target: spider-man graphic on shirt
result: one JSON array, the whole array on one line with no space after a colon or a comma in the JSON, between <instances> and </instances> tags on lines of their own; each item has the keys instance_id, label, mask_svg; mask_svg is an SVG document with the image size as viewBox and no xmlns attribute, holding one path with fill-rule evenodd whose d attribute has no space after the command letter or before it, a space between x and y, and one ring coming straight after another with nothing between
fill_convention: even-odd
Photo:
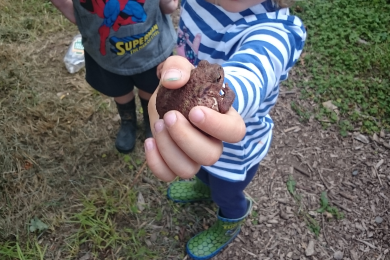
<instances>
[{"instance_id":1,"label":"spider-man graphic on shirt","mask_svg":"<svg viewBox=\"0 0 390 260\"><path fill-rule=\"evenodd\" d=\"M80 5L93 14L97 14L100 18L104 19L103 22L98 31L100 36L100 51L102 55L106 55L106 41L109 35L111 27L116 32L120 27L124 25L140 23L145 21L147 17L143 7L145 0L80 0Z\"/></svg>"}]
</instances>

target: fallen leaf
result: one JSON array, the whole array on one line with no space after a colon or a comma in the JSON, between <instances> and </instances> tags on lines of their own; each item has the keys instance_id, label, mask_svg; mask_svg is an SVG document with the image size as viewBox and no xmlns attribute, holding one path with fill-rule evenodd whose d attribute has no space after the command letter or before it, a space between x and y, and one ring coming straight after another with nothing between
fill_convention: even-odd
<instances>
[{"instance_id":1,"label":"fallen leaf","mask_svg":"<svg viewBox=\"0 0 390 260\"><path fill-rule=\"evenodd\" d=\"M368 144L369 142L368 138L365 136L361 134L355 134L354 137L355 139L363 143L364 143Z\"/></svg>"},{"instance_id":2,"label":"fallen leaf","mask_svg":"<svg viewBox=\"0 0 390 260\"><path fill-rule=\"evenodd\" d=\"M60 97L60 101L61 100L70 94L67 92L60 92L56 94L58 95L56 96Z\"/></svg>"},{"instance_id":3,"label":"fallen leaf","mask_svg":"<svg viewBox=\"0 0 390 260\"><path fill-rule=\"evenodd\" d=\"M303 54L302 52L300 59L299 60L302 66L305 66L305 60L304 59L306 55L306 52L304 52Z\"/></svg>"},{"instance_id":4,"label":"fallen leaf","mask_svg":"<svg viewBox=\"0 0 390 260\"><path fill-rule=\"evenodd\" d=\"M25 161L24 168L26 170L28 170L33 167L33 164L31 162L27 161Z\"/></svg>"},{"instance_id":5,"label":"fallen leaf","mask_svg":"<svg viewBox=\"0 0 390 260\"><path fill-rule=\"evenodd\" d=\"M333 218L333 215L330 213L326 211L327 212L325 212L322 214L326 216L324 217L328 220Z\"/></svg>"},{"instance_id":6,"label":"fallen leaf","mask_svg":"<svg viewBox=\"0 0 390 260\"><path fill-rule=\"evenodd\" d=\"M30 232L35 232L37 230L41 232L42 231L48 229L48 225L42 222L39 218L35 217L33 219L32 218L30 222L30 226L29 228Z\"/></svg>"},{"instance_id":7,"label":"fallen leaf","mask_svg":"<svg viewBox=\"0 0 390 260\"><path fill-rule=\"evenodd\" d=\"M121 115L117 114L111 119L115 122L116 122L120 120L121 120L120 116Z\"/></svg>"},{"instance_id":8,"label":"fallen leaf","mask_svg":"<svg viewBox=\"0 0 390 260\"><path fill-rule=\"evenodd\" d=\"M330 99L329 101L323 102L322 105L326 108L332 110L336 110L337 108L338 107L334 105Z\"/></svg>"},{"instance_id":9,"label":"fallen leaf","mask_svg":"<svg viewBox=\"0 0 390 260\"><path fill-rule=\"evenodd\" d=\"M91 259L91 255L89 252L85 254L85 255L78 259L81 260L87 260Z\"/></svg>"},{"instance_id":10,"label":"fallen leaf","mask_svg":"<svg viewBox=\"0 0 390 260\"><path fill-rule=\"evenodd\" d=\"M145 206L145 201L143 196L141 192L139 192L137 202L137 206L140 212L141 210L141 212L145 209L144 204Z\"/></svg>"}]
</instances>

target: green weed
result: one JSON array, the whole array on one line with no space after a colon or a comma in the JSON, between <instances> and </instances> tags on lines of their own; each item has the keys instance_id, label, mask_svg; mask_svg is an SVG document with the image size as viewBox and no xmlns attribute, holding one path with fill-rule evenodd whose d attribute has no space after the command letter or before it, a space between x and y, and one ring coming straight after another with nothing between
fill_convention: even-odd
<instances>
[{"instance_id":1,"label":"green weed","mask_svg":"<svg viewBox=\"0 0 390 260\"><path fill-rule=\"evenodd\" d=\"M291 174L289 176L286 185L288 191L298 205L300 209L300 214L303 218L307 225L310 231L312 231L317 238L320 235L321 228L318 222L308 214L305 210L301 210L302 207L301 202L301 197L296 191L296 182ZM320 198L320 208L316 211L319 213L327 212L329 213L338 220L344 218L344 214L338 211L337 207L331 207L329 204L329 200L327 196L326 192L322 192Z\"/></svg>"},{"instance_id":2,"label":"green weed","mask_svg":"<svg viewBox=\"0 0 390 260\"><path fill-rule=\"evenodd\" d=\"M296 192L296 182L291 174L289 177L286 183L287 189L291 196L292 196L299 207L299 213L303 218L307 225L310 231L314 233L316 237L318 237L320 232L321 228L318 222L307 213L307 211L300 209L302 208L301 199L301 195Z\"/></svg>"},{"instance_id":3,"label":"green weed","mask_svg":"<svg viewBox=\"0 0 390 260\"><path fill-rule=\"evenodd\" d=\"M320 200L320 205L321 207L316 211L319 213L329 212L330 214L338 220L343 219L344 217L344 215L341 211L340 213L336 207L331 207L329 204L329 200L327 196L327 194L325 191L321 193Z\"/></svg>"},{"instance_id":4,"label":"green weed","mask_svg":"<svg viewBox=\"0 0 390 260\"><path fill-rule=\"evenodd\" d=\"M47 229L48 227L48 225L41 221L39 218L35 217L30 221L29 231L32 232L38 231L41 232Z\"/></svg>"},{"instance_id":5,"label":"green weed","mask_svg":"<svg viewBox=\"0 0 390 260\"><path fill-rule=\"evenodd\" d=\"M296 102L292 101L290 105L292 110L296 113L297 113L300 118L300 121L303 122L308 122L312 113L306 109L298 105Z\"/></svg>"},{"instance_id":6,"label":"green weed","mask_svg":"<svg viewBox=\"0 0 390 260\"><path fill-rule=\"evenodd\" d=\"M134 155L125 154L121 154L117 153L120 155L127 166L129 170L133 170L137 167L141 166L144 161L144 160L142 157L142 155L132 154Z\"/></svg>"},{"instance_id":7,"label":"green weed","mask_svg":"<svg viewBox=\"0 0 390 260\"><path fill-rule=\"evenodd\" d=\"M352 124L360 123L362 131L367 133L378 132L381 128L390 129L390 68L390 9L390 5L387 0L365 1L341 0L309 0L297 2L300 8L293 8L293 12L297 13L307 27L308 36L305 48L306 55L302 56L305 71L309 74L310 81L302 81L305 92L305 97L313 99L317 104L330 100L338 107L342 121L338 121L336 116L331 113L325 113L331 124L339 124L341 134L346 135L352 128Z\"/></svg>"},{"instance_id":8,"label":"green weed","mask_svg":"<svg viewBox=\"0 0 390 260\"><path fill-rule=\"evenodd\" d=\"M296 182L293 177L294 176L290 175L289 176L287 183L286 182L288 192L295 197L295 192Z\"/></svg>"},{"instance_id":9,"label":"green weed","mask_svg":"<svg viewBox=\"0 0 390 260\"><path fill-rule=\"evenodd\" d=\"M258 212L253 210L251 214L252 221L252 225L257 225L258 223L258 219L259 215Z\"/></svg>"}]
</instances>

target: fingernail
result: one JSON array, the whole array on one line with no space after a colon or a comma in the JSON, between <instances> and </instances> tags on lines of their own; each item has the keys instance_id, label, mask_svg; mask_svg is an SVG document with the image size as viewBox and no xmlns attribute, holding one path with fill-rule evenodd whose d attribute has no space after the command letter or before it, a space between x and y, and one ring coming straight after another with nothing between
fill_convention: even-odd
<instances>
[{"instance_id":1,"label":"fingernail","mask_svg":"<svg viewBox=\"0 0 390 260\"><path fill-rule=\"evenodd\" d=\"M175 81L180 79L182 75L180 70L175 69L171 69L167 70L164 74L163 77L162 77L164 81Z\"/></svg>"},{"instance_id":2,"label":"fingernail","mask_svg":"<svg viewBox=\"0 0 390 260\"><path fill-rule=\"evenodd\" d=\"M158 133L162 131L164 127L164 121L162 120L158 120L155 124L154 126L155 128L156 133Z\"/></svg>"},{"instance_id":3,"label":"fingernail","mask_svg":"<svg viewBox=\"0 0 390 260\"><path fill-rule=\"evenodd\" d=\"M169 113L165 114L164 119L165 124L169 127L175 124L177 120L177 118L175 112L167 112Z\"/></svg>"},{"instance_id":4,"label":"fingernail","mask_svg":"<svg viewBox=\"0 0 390 260\"><path fill-rule=\"evenodd\" d=\"M154 143L152 139L150 138L148 139L146 139L144 145L145 152L146 151L150 151L154 149Z\"/></svg>"},{"instance_id":5,"label":"fingernail","mask_svg":"<svg viewBox=\"0 0 390 260\"><path fill-rule=\"evenodd\" d=\"M204 120L205 116L203 112L200 108L196 108L192 109L192 110L190 114L190 118L192 122L196 123L200 123Z\"/></svg>"}]
</instances>

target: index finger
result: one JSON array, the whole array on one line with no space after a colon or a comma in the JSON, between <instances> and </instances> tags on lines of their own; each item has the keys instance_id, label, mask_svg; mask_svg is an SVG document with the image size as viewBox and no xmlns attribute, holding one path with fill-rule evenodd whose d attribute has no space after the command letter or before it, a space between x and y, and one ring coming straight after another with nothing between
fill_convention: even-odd
<instances>
[{"instance_id":1,"label":"index finger","mask_svg":"<svg viewBox=\"0 0 390 260\"><path fill-rule=\"evenodd\" d=\"M197 106L192 108L189 114L189 120L197 127L203 131L219 140L224 141L230 143L234 143L238 142L242 140L246 133L246 127L245 123L243 119L240 115L234 108L230 107L229 111L225 114L222 114L214 110L207 107L201 106Z\"/></svg>"}]
</instances>

